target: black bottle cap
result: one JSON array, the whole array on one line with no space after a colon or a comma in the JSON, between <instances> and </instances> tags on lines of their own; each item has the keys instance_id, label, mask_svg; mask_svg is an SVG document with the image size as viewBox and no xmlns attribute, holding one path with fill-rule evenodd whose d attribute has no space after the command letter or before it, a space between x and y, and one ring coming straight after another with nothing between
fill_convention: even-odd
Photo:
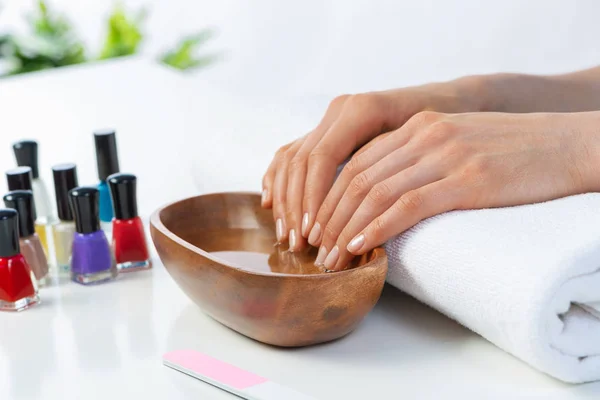
<instances>
[{"instance_id":1,"label":"black bottle cap","mask_svg":"<svg viewBox=\"0 0 600 400\"><path fill-rule=\"evenodd\" d=\"M18 217L19 233L20 237L29 237L35 233L35 227L36 213L33 192L28 190L18 190L7 193L3 198L5 206L18 212Z\"/></svg>"},{"instance_id":2,"label":"black bottle cap","mask_svg":"<svg viewBox=\"0 0 600 400\"><path fill-rule=\"evenodd\" d=\"M20 254L18 226L18 215L16 210L12 209L0 209L0 257L11 257Z\"/></svg>"},{"instance_id":3,"label":"black bottle cap","mask_svg":"<svg viewBox=\"0 0 600 400\"><path fill-rule=\"evenodd\" d=\"M31 167L25 166L12 169L6 172L8 187L9 191L16 190L32 190L32 171Z\"/></svg>"},{"instance_id":4,"label":"black bottle cap","mask_svg":"<svg viewBox=\"0 0 600 400\"><path fill-rule=\"evenodd\" d=\"M119 220L124 220L134 218L138 216L136 195L137 179L134 174L119 173L108 176L107 180L110 190L114 211L115 218Z\"/></svg>"},{"instance_id":5,"label":"black bottle cap","mask_svg":"<svg viewBox=\"0 0 600 400\"><path fill-rule=\"evenodd\" d=\"M77 187L78 183L76 165L71 163L62 164L52 167L56 200L59 219L63 221L73 221L73 216L69 202L69 191Z\"/></svg>"},{"instance_id":6,"label":"black bottle cap","mask_svg":"<svg viewBox=\"0 0 600 400\"><path fill-rule=\"evenodd\" d=\"M33 179L37 179L39 177L38 156L38 142L31 140L23 140L13 144L13 149L18 166L27 166L31 167L32 171L32 175Z\"/></svg>"},{"instance_id":7,"label":"black bottle cap","mask_svg":"<svg viewBox=\"0 0 600 400\"><path fill-rule=\"evenodd\" d=\"M99 193L98 189L91 187L77 187L69 192L70 203L75 220L75 225L77 233L86 234L93 233L100 230L99 209Z\"/></svg>"},{"instance_id":8,"label":"black bottle cap","mask_svg":"<svg viewBox=\"0 0 600 400\"><path fill-rule=\"evenodd\" d=\"M109 175L119 172L119 164L116 140L116 132L113 130L100 130L94 132L95 143L98 175L99 179L102 181L106 180Z\"/></svg>"}]
</instances>

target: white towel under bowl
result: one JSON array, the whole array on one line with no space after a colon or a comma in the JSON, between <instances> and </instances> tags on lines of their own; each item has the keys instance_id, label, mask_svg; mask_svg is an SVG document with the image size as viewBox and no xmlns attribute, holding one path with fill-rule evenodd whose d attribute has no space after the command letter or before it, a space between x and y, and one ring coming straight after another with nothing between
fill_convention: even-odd
<instances>
[{"instance_id":1,"label":"white towel under bowl","mask_svg":"<svg viewBox=\"0 0 600 400\"><path fill-rule=\"evenodd\" d=\"M538 204L506 208L451 212L428 219L386 244L389 260L388 282L443 313L484 337L496 345L542 371L563 381L575 383L600 380L600 194L585 194Z\"/></svg>"}]
</instances>

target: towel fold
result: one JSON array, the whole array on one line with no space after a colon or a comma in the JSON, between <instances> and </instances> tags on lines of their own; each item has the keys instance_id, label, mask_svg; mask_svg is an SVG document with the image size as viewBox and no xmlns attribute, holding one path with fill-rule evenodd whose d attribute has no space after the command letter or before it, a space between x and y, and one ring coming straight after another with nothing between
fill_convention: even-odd
<instances>
[{"instance_id":1,"label":"towel fold","mask_svg":"<svg viewBox=\"0 0 600 400\"><path fill-rule=\"evenodd\" d=\"M386 244L389 261L388 282L464 325L496 345L540 370L563 381L575 383L600 380L600 194L585 194L538 204L506 208L449 212L426 220Z\"/></svg>"}]
</instances>

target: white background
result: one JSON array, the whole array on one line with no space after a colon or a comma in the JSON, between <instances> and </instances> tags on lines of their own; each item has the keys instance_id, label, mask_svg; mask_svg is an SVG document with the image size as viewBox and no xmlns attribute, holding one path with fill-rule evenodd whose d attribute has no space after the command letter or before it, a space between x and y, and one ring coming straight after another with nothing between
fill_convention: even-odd
<instances>
[{"instance_id":1,"label":"white background","mask_svg":"<svg viewBox=\"0 0 600 400\"><path fill-rule=\"evenodd\" d=\"M210 47L224 52L227 60L218 67L202 72L204 78L234 90L266 94L279 93L313 93L329 95L415 84L435 80L444 80L467 74L512 71L539 73L562 72L600 64L599 26L600 3L594 0L511 0L495 1L463 0L459 1L429 0L418 1L326 0L283 1L273 0L124 0L128 8L137 9L144 3L150 11L147 27L148 39L144 47L145 54L154 55L176 42L178 37L205 27L215 28L219 34ZM50 0L57 9L65 10L91 48L99 49L104 25L103 20L114 2L102 0ZM4 0L4 10L0 12L0 30L22 29L21 16L26 13L31 0Z\"/></svg>"}]
</instances>

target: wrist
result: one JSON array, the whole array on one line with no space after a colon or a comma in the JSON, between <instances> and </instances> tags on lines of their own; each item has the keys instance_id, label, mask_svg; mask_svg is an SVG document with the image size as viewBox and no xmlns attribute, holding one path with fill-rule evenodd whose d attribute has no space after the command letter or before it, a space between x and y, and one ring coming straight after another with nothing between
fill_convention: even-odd
<instances>
[{"instance_id":1,"label":"wrist","mask_svg":"<svg viewBox=\"0 0 600 400\"><path fill-rule=\"evenodd\" d=\"M570 160L567 160L569 167L573 167L572 174L576 180L580 179L580 192L600 192L600 128L600 112L589 112L562 114L568 117L569 130L572 134L570 141L573 145L574 150L571 154Z\"/></svg>"},{"instance_id":2,"label":"wrist","mask_svg":"<svg viewBox=\"0 0 600 400\"><path fill-rule=\"evenodd\" d=\"M451 88L450 90L455 100L456 113L493 111L491 104L492 104L490 93L490 83L489 85L490 76L484 75L474 75L459 78L446 83Z\"/></svg>"}]
</instances>

